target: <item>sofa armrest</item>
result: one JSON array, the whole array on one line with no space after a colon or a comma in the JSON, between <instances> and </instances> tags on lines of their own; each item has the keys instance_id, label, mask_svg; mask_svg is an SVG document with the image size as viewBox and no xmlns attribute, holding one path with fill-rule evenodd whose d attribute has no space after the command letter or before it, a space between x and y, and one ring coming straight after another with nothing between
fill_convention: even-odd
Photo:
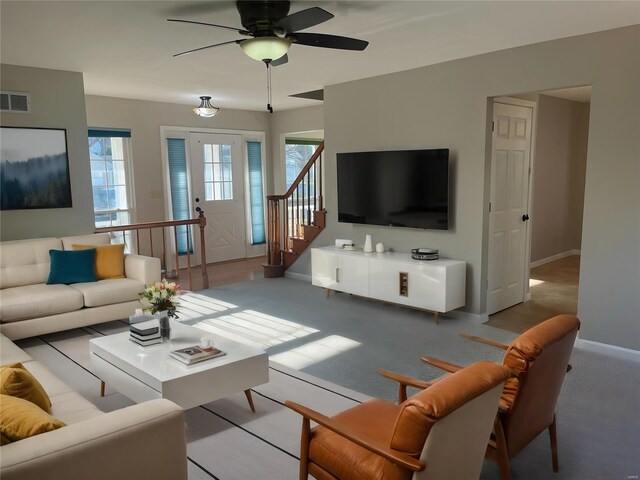
<instances>
[{"instance_id":1,"label":"sofa armrest","mask_svg":"<svg viewBox=\"0 0 640 480\"><path fill-rule=\"evenodd\" d=\"M125 256L125 277L138 280L147 285L161 280L161 263L159 258L130 254Z\"/></svg>"},{"instance_id":2,"label":"sofa armrest","mask_svg":"<svg viewBox=\"0 0 640 480\"><path fill-rule=\"evenodd\" d=\"M109 480L120 478L147 478L173 480L187 480L186 440L184 411L174 403L164 399L158 399L114 411L49 432L6 445L1 447L0 464L0 477L4 480L35 478L47 480L62 479L75 479Z\"/></svg>"}]
</instances>

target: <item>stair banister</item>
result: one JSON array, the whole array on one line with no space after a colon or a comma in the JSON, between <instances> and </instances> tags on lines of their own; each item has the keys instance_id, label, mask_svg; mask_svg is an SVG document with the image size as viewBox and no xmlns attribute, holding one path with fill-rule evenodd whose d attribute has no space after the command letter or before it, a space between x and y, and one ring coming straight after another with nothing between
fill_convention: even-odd
<instances>
[{"instance_id":1,"label":"stair banister","mask_svg":"<svg viewBox=\"0 0 640 480\"><path fill-rule=\"evenodd\" d=\"M301 243L305 243L304 248L318 234L320 229L324 227L324 219L322 185L322 154L325 142L321 142L309 160L283 195L267 195L267 262L264 266L265 272L265 278L283 276L285 270L299 252L295 251ZM323 216L321 222L317 221L319 216ZM313 196L311 184L313 180ZM320 228L316 223L322 223Z\"/></svg>"}]
</instances>

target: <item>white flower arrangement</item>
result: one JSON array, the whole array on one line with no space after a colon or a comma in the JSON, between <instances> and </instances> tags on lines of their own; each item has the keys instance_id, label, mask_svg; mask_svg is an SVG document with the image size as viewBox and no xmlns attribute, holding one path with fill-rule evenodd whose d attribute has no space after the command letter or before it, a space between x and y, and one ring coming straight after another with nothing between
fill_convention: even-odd
<instances>
[{"instance_id":1,"label":"white flower arrangement","mask_svg":"<svg viewBox=\"0 0 640 480\"><path fill-rule=\"evenodd\" d=\"M181 292L180 286L174 282L169 282L163 278L161 282L157 282L147 285L143 291L139 293L140 298L145 310L154 315L159 312L166 312L169 317L178 318L176 311L179 304L175 299Z\"/></svg>"}]
</instances>

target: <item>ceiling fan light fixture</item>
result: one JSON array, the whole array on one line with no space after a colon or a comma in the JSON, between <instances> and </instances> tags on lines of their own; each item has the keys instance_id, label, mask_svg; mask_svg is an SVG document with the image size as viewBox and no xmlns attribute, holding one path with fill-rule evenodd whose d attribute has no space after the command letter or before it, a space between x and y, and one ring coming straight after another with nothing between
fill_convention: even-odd
<instances>
[{"instance_id":1,"label":"ceiling fan light fixture","mask_svg":"<svg viewBox=\"0 0 640 480\"><path fill-rule=\"evenodd\" d=\"M258 61L273 61L278 59L285 55L292 43L290 39L273 36L268 36L266 37L258 37L241 41L240 45L245 54L251 58Z\"/></svg>"},{"instance_id":2,"label":"ceiling fan light fixture","mask_svg":"<svg viewBox=\"0 0 640 480\"><path fill-rule=\"evenodd\" d=\"M214 116L221 110L217 107L212 106L210 102L211 98L210 96L200 96L201 104L197 107L193 108L193 111L196 115L209 118Z\"/></svg>"}]
</instances>

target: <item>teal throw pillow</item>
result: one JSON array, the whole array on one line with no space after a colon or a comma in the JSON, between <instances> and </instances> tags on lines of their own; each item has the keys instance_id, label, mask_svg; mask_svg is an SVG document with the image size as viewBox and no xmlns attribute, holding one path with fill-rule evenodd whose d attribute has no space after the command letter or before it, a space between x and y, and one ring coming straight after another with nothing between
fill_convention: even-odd
<instances>
[{"instance_id":1,"label":"teal throw pillow","mask_svg":"<svg viewBox=\"0 0 640 480\"><path fill-rule=\"evenodd\" d=\"M94 249L64 251L60 250L50 250L50 272L46 284L69 284L85 282L93 282L97 281L95 270L95 261L96 249Z\"/></svg>"}]
</instances>

